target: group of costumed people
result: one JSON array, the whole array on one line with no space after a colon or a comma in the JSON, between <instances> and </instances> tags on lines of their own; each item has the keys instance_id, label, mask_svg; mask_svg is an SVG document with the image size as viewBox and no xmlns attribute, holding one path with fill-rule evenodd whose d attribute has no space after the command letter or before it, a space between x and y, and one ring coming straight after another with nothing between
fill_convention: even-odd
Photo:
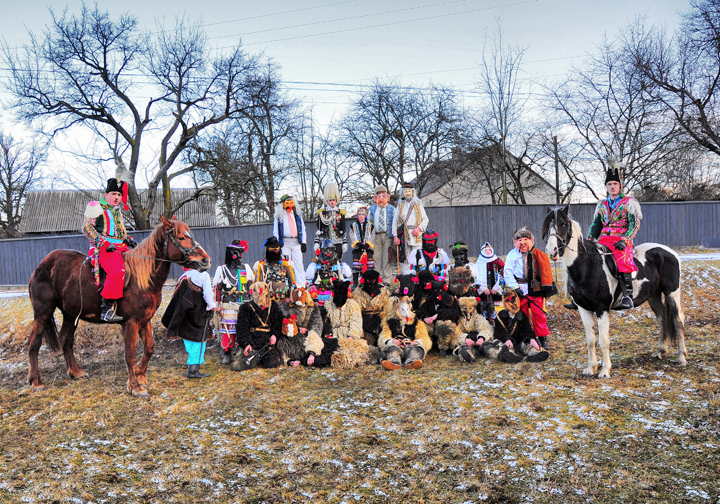
<instances>
[{"instance_id":1,"label":"group of costumed people","mask_svg":"<svg viewBox=\"0 0 720 504\"><path fill-rule=\"evenodd\" d=\"M207 272L185 270L162 320L170 338L181 338L185 341L189 379L206 377L199 370L213 326L223 352L222 363L239 371L258 366L270 368L284 365L347 368L376 362L388 370L420 368L432 347L442 356L450 355L468 364L483 356L508 363L545 361L549 356L549 335L545 305L547 299L557 293L548 256L535 246L534 234L524 226L513 233L514 247L502 261L488 241L482 246L475 262L469 261L467 244L460 241L451 244L452 263L447 253L436 245L440 234L428 227L429 221L423 205L409 184L402 185L398 206L392 206L386 187L376 187L373 207L360 209L348 228L337 185L329 184L325 191L324 206L317 211L317 230L314 240L315 257L305 270L302 255L307 249L307 235L300 208L291 196L284 195L276 209L272 236L264 242L264 257L252 266L242 261L249 243L235 239L226 247L224 264L218 267L212 280ZM101 319L112 324L123 321L115 312L115 301L121 297L124 281L123 252L137 245L125 230L118 203L127 201L127 184L110 178L103 199L87 204L84 230L91 242L90 252L102 298ZM631 250L642 216L638 202L624 192L619 166L612 166L606 177L607 197L599 201L588 235L613 251L626 292L616 309L632 308L631 274L636 270ZM349 245L352 252L352 267L341 260ZM100 280L102 269L107 274L103 284Z\"/></svg>"}]
</instances>

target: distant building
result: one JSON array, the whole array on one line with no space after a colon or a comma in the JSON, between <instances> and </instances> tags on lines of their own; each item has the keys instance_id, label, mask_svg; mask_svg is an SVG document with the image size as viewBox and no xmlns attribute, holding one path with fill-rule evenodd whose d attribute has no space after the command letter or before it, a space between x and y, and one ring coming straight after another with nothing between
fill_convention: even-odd
<instances>
[{"instance_id":1,"label":"distant building","mask_svg":"<svg viewBox=\"0 0 720 504\"><path fill-rule=\"evenodd\" d=\"M41 191L32 191L28 193L23 210L20 228L25 235L76 234L81 232L86 204L92 200L99 200L103 195L102 191L64 190L45 190ZM204 195L183 205L175 214L177 218L192 227L205 227L217 225L214 196ZM151 226L156 226L160 221L163 203L162 196L157 199L150 219ZM195 194L195 189L173 189L172 194L173 201L181 201ZM134 229L134 220L131 211L123 211L124 220L128 229ZM138 194L144 205L147 201L147 190L141 190Z\"/></svg>"},{"instance_id":2,"label":"distant building","mask_svg":"<svg viewBox=\"0 0 720 504\"><path fill-rule=\"evenodd\" d=\"M456 150L451 159L435 163L428 171L428 179L419 195L426 207L460 206L502 204L502 173L500 169L502 159L500 147L489 147L466 153ZM515 168L512 173L506 172L507 200L508 204L556 204L556 188L528 166L522 165L519 159L508 152L509 164ZM518 167L520 172L519 179L520 183L516 183Z\"/></svg>"}]
</instances>

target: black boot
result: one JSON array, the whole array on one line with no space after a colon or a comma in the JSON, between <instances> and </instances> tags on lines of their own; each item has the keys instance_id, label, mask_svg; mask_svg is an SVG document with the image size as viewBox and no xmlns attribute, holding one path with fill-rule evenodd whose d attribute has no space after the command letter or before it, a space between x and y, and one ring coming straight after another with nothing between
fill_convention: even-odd
<instances>
[{"instance_id":1,"label":"black boot","mask_svg":"<svg viewBox=\"0 0 720 504\"><path fill-rule=\"evenodd\" d=\"M231 364L232 360L232 354L231 349L227 349L229 350L224 351L224 353L222 361L222 365L227 365Z\"/></svg>"},{"instance_id":2,"label":"black boot","mask_svg":"<svg viewBox=\"0 0 720 504\"><path fill-rule=\"evenodd\" d=\"M537 352L533 354L526 357L526 361L535 363L536 362L542 362L546 360L550 357L550 354L546 351L540 351L542 352Z\"/></svg>"},{"instance_id":3,"label":"black boot","mask_svg":"<svg viewBox=\"0 0 720 504\"><path fill-rule=\"evenodd\" d=\"M460 351L459 353L461 358L464 362L470 363L474 363L475 359L468 348L463 347Z\"/></svg>"},{"instance_id":4,"label":"black boot","mask_svg":"<svg viewBox=\"0 0 720 504\"><path fill-rule=\"evenodd\" d=\"M358 286L358 282L360 273L358 272L353 272L353 288Z\"/></svg>"},{"instance_id":5,"label":"black boot","mask_svg":"<svg viewBox=\"0 0 720 504\"><path fill-rule=\"evenodd\" d=\"M571 299L570 303L564 304L564 308L571 310L578 310L578 307Z\"/></svg>"},{"instance_id":6,"label":"black boot","mask_svg":"<svg viewBox=\"0 0 720 504\"><path fill-rule=\"evenodd\" d=\"M537 338L538 340L540 345L543 350L550 350L550 347L546 337L539 337Z\"/></svg>"},{"instance_id":7,"label":"black boot","mask_svg":"<svg viewBox=\"0 0 720 504\"><path fill-rule=\"evenodd\" d=\"M200 365L198 364L194 364L196 365L188 365L188 368L187 377L192 379L209 377L210 375L211 374L201 373L199 371Z\"/></svg>"},{"instance_id":8,"label":"black boot","mask_svg":"<svg viewBox=\"0 0 720 504\"><path fill-rule=\"evenodd\" d=\"M634 304L632 298L633 294L632 279L632 273L622 273L622 279L624 294L619 304L616 308L618 310L623 310L630 309L634 308Z\"/></svg>"},{"instance_id":9,"label":"black boot","mask_svg":"<svg viewBox=\"0 0 720 504\"><path fill-rule=\"evenodd\" d=\"M510 350L507 345L503 345L497 357L497 359L501 362L513 364L520 363L523 359L523 357L519 356Z\"/></svg>"},{"instance_id":10,"label":"black boot","mask_svg":"<svg viewBox=\"0 0 720 504\"><path fill-rule=\"evenodd\" d=\"M102 299L100 310L100 317L102 321L110 323L117 323L123 321L123 318L117 315L116 314L116 301L103 298Z\"/></svg>"}]
</instances>

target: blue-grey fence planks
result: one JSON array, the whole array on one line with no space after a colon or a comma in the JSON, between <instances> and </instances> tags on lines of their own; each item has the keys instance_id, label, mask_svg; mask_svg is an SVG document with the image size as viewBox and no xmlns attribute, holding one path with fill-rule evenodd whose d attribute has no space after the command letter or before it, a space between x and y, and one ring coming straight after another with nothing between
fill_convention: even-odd
<instances>
[{"instance_id":1,"label":"blue-grey fence planks","mask_svg":"<svg viewBox=\"0 0 720 504\"><path fill-rule=\"evenodd\" d=\"M454 241L461 240L467 243L471 256L476 256L485 241L491 242L500 256L506 254L512 247L511 234L519 226L526 226L536 234L536 246L545 247L540 235L542 222L547 212L547 205L495 205L491 206L440 207L427 209L430 225L440 233L439 246L447 249ZM635 240L637 244L648 242L662 243L671 247L690 246L720 247L720 201L699 202L643 203L642 208L644 216L639 232ZM27 284L34 269L45 256L54 249L63 248L87 251L88 241L82 234L5 240L0 240L0 285L18 285ZM195 238L213 258L212 276L215 266L224 263L224 247L234 238L248 240L250 249L243 259L252 266L261 257L263 241L272 233L272 225L267 223L255 225L193 228ZM571 205L571 213L586 233L595 208L595 204ZM314 222L307 222L306 226L309 237L308 250L304 255L305 267L314 256L312 242L316 228ZM150 231L132 233L137 242L143 240ZM174 265L170 275L176 278L182 271L180 267ZM350 255L348 251L343 259L349 263Z\"/></svg>"}]
</instances>

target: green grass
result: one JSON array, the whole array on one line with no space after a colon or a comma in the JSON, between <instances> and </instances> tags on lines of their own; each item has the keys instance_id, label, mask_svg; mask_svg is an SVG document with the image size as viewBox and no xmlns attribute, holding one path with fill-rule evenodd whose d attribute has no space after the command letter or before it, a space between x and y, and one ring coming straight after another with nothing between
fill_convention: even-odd
<instances>
[{"instance_id":1,"label":"green grass","mask_svg":"<svg viewBox=\"0 0 720 504\"><path fill-rule=\"evenodd\" d=\"M544 363L512 366L488 361L467 365L430 355L425 366L417 371L387 372L374 365L355 370L281 369L235 373L219 366L218 348L211 349L203 369L211 378L191 381L184 378L186 356L181 343L167 343L160 328L155 331L158 343L148 371L150 401L135 400L125 392L126 371L118 330L85 326L78 353L79 364L92 375L91 381L69 382L62 357L43 350L40 361L47 392L30 393L26 387L27 359L17 352L17 335L10 334L10 323L22 329L28 307L21 301L1 301L6 314L0 330L6 343L0 356L0 500L4 502L312 502L542 503L619 502L718 503L720 498L720 365L716 354L720 327L720 262L697 262L685 267L688 367L679 369L672 354L665 362L650 358L658 335L655 321L645 306L623 316L614 313L611 326L612 378L601 380L580 376L586 362L584 334L578 314L563 311L557 298L550 307L552 359Z\"/></svg>"}]
</instances>

